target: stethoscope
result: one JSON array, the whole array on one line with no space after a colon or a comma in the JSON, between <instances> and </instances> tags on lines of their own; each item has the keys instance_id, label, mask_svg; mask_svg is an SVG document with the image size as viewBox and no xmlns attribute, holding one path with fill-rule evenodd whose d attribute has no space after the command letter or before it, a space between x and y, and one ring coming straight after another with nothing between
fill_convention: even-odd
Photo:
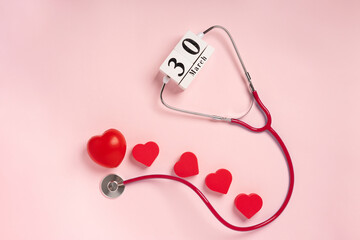
<instances>
[{"instance_id":1,"label":"stethoscope","mask_svg":"<svg viewBox=\"0 0 360 240\"><path fill-rule=\"evenodd\" d=\"M215 28L218 28L224 30L230 39L243 69L249 85L249 90L253 98L249 108L240 118L232 118L185 110L171 106L164 101L163 94L166 85L170 79L168 76L164 76L163 83L160 93L160 98L163 105L168 108L176 111L189 114L226 122L240 125L253 132L259 133L267 131L272 136L273 136L281 148L285 156L288 167L289 177L289 187L285 198L279 209L268 219L258 224L246 227L241 227L232 225L223 218L222 218L202 192L195 186L189 182L179 177L169 175L157 174L147 175L124 180L120 177L114 174L110 174L103 179L101 185L101 189L104 195L110 198L116 198L122 194L126 186L132 183L144 180L153 179L166 179L176 181L182 183L192 189L201 199L216 218L227 227L236 231L251 231L262 227L274 221L285 209L291 197L294 185L294 171L290 155L284 143L280 137L271 126L272 120L270 113L261 101L251 81L251 78L241 58L235 43L231 35L227 29L218 25L216 25L209 28L202 33L201 32L198 36L202 37ZM243 117L249 112L253 104L252 104L254 100L265 115L266 117L266 124L261 128L254 127L240 120Z\"/></svg>"}]
</instances>

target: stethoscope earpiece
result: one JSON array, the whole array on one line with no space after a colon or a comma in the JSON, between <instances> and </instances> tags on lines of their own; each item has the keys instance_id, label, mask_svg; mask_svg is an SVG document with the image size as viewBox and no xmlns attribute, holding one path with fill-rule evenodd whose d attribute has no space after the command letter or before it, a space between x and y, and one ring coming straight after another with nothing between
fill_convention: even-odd
<instances>
[{"instance_id":1,"label":"stethoscope earpiece","mask_svg":"<svg viewBox=\"0 0 360 240\"><path fill-rule=\"evenodd\" d=\"M101 185L101 191L104 195L105 196L109 198L116 198L120 196L123 192L125 188L125 186L123 183L123 179L119 176L115 174L109 174L102 180Z\"/></svg>"}]
</instances>

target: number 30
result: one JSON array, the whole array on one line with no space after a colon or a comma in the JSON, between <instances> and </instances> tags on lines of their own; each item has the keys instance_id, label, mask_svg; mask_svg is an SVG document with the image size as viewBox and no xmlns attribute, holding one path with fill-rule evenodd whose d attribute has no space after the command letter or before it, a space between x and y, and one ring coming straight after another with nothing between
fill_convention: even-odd
<instances>
[{"instance_id":1,"label":"number 30","mask_svg":"<svg viewBox=\"0 0 360 240\"><path fill-rule=\"evenodd\" d=\"M200 47L198 43L192 39L188 38L185 38L182 43L182 47L183 47L185 51L192 55L195 55L199 53L200 51ZM179 62L174 58L170 58L168 62L168 66L170 66L170 63L173 62L174 64L174 69L177 69L175 68L180 67L182 70L182 72L177 75L180 77L185 73L185 67L183 63ZM186 42L190 43L192 46L196 48L196 51L193 50L187 46Z\"/></svg>"}]
</instances>

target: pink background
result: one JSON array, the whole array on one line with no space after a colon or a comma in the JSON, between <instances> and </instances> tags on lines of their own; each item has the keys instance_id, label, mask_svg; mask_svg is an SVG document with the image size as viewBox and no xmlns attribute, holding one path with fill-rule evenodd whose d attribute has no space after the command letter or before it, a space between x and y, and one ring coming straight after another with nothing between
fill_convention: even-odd
<instances>
[{"instance_id":1,"label":"pink background","mask_svg":"<svg viewBox=\"0 0 360 240\"><path fill-rule=\"evenodd\" d=\"M359 115L358 96L360 88L359 74L360 38L359 1L128 1L14 1L0 1L0 239L359 239L360 190L359 185ZM285 212L272 224L260 230L246 233L232 231L220 224L191 190L178 183L158 180L129 185L122 196L114 201L104 198L99 190L100 180L110 172L117 173L125 179L151 173L173 174L172 167L184 151L193 151L199 158L200 175L188 179L201 189L224 218L238 226L252 225L270 217L283 201L288 185L287 168L280 150L268 134L254 134L239 127L174 113L164 108L158 100L162 77L157 68L186 31L200 32L215 24L225 25L233 35L260 96L272 114L274 127L286 143L293 158L296 181L293 196ZM165 98L172 104L213 113L238 115L246 109L249 99L239 66L228 38L216 29L203 38L217 50L187 92L178 91L172 83L166 90ZM117 169L105 169L92 162L86 152L86 142L91 136L100 134L108 128L117 128L126 136L128 151L122 164ZM264 206L251 220L244 220L234 207L233 200L237 194L256 192L263 198ZM234 179L228 194L222 197L205 189L204 177L220 168L227 168L232 172ZM131 159L130 154L133 145L154 140L160 145L160 155L150 168L142 167ZM256 109L245 120L258 126L264 123L262 117Z\"/></svg>"}]
</instances>

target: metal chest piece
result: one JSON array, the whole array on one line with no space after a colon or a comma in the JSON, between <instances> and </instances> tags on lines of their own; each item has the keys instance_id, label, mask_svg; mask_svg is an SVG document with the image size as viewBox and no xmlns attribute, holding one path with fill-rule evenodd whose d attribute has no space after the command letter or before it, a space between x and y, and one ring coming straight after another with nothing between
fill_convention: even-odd
<instances>
[{"instance_id":1,"label":"metal chest piece","mask_svg":"<svg viewBox=\"0 0 360 240\"><path fill-rule=\"evenodd\" d=\"M122 194L125 188L125 186L123 183L123 179L117 175L113 174L109 174L102 180L101 185L101 190L104 195L109 198L116 198Z\"/></svg>"}]
</instances>

